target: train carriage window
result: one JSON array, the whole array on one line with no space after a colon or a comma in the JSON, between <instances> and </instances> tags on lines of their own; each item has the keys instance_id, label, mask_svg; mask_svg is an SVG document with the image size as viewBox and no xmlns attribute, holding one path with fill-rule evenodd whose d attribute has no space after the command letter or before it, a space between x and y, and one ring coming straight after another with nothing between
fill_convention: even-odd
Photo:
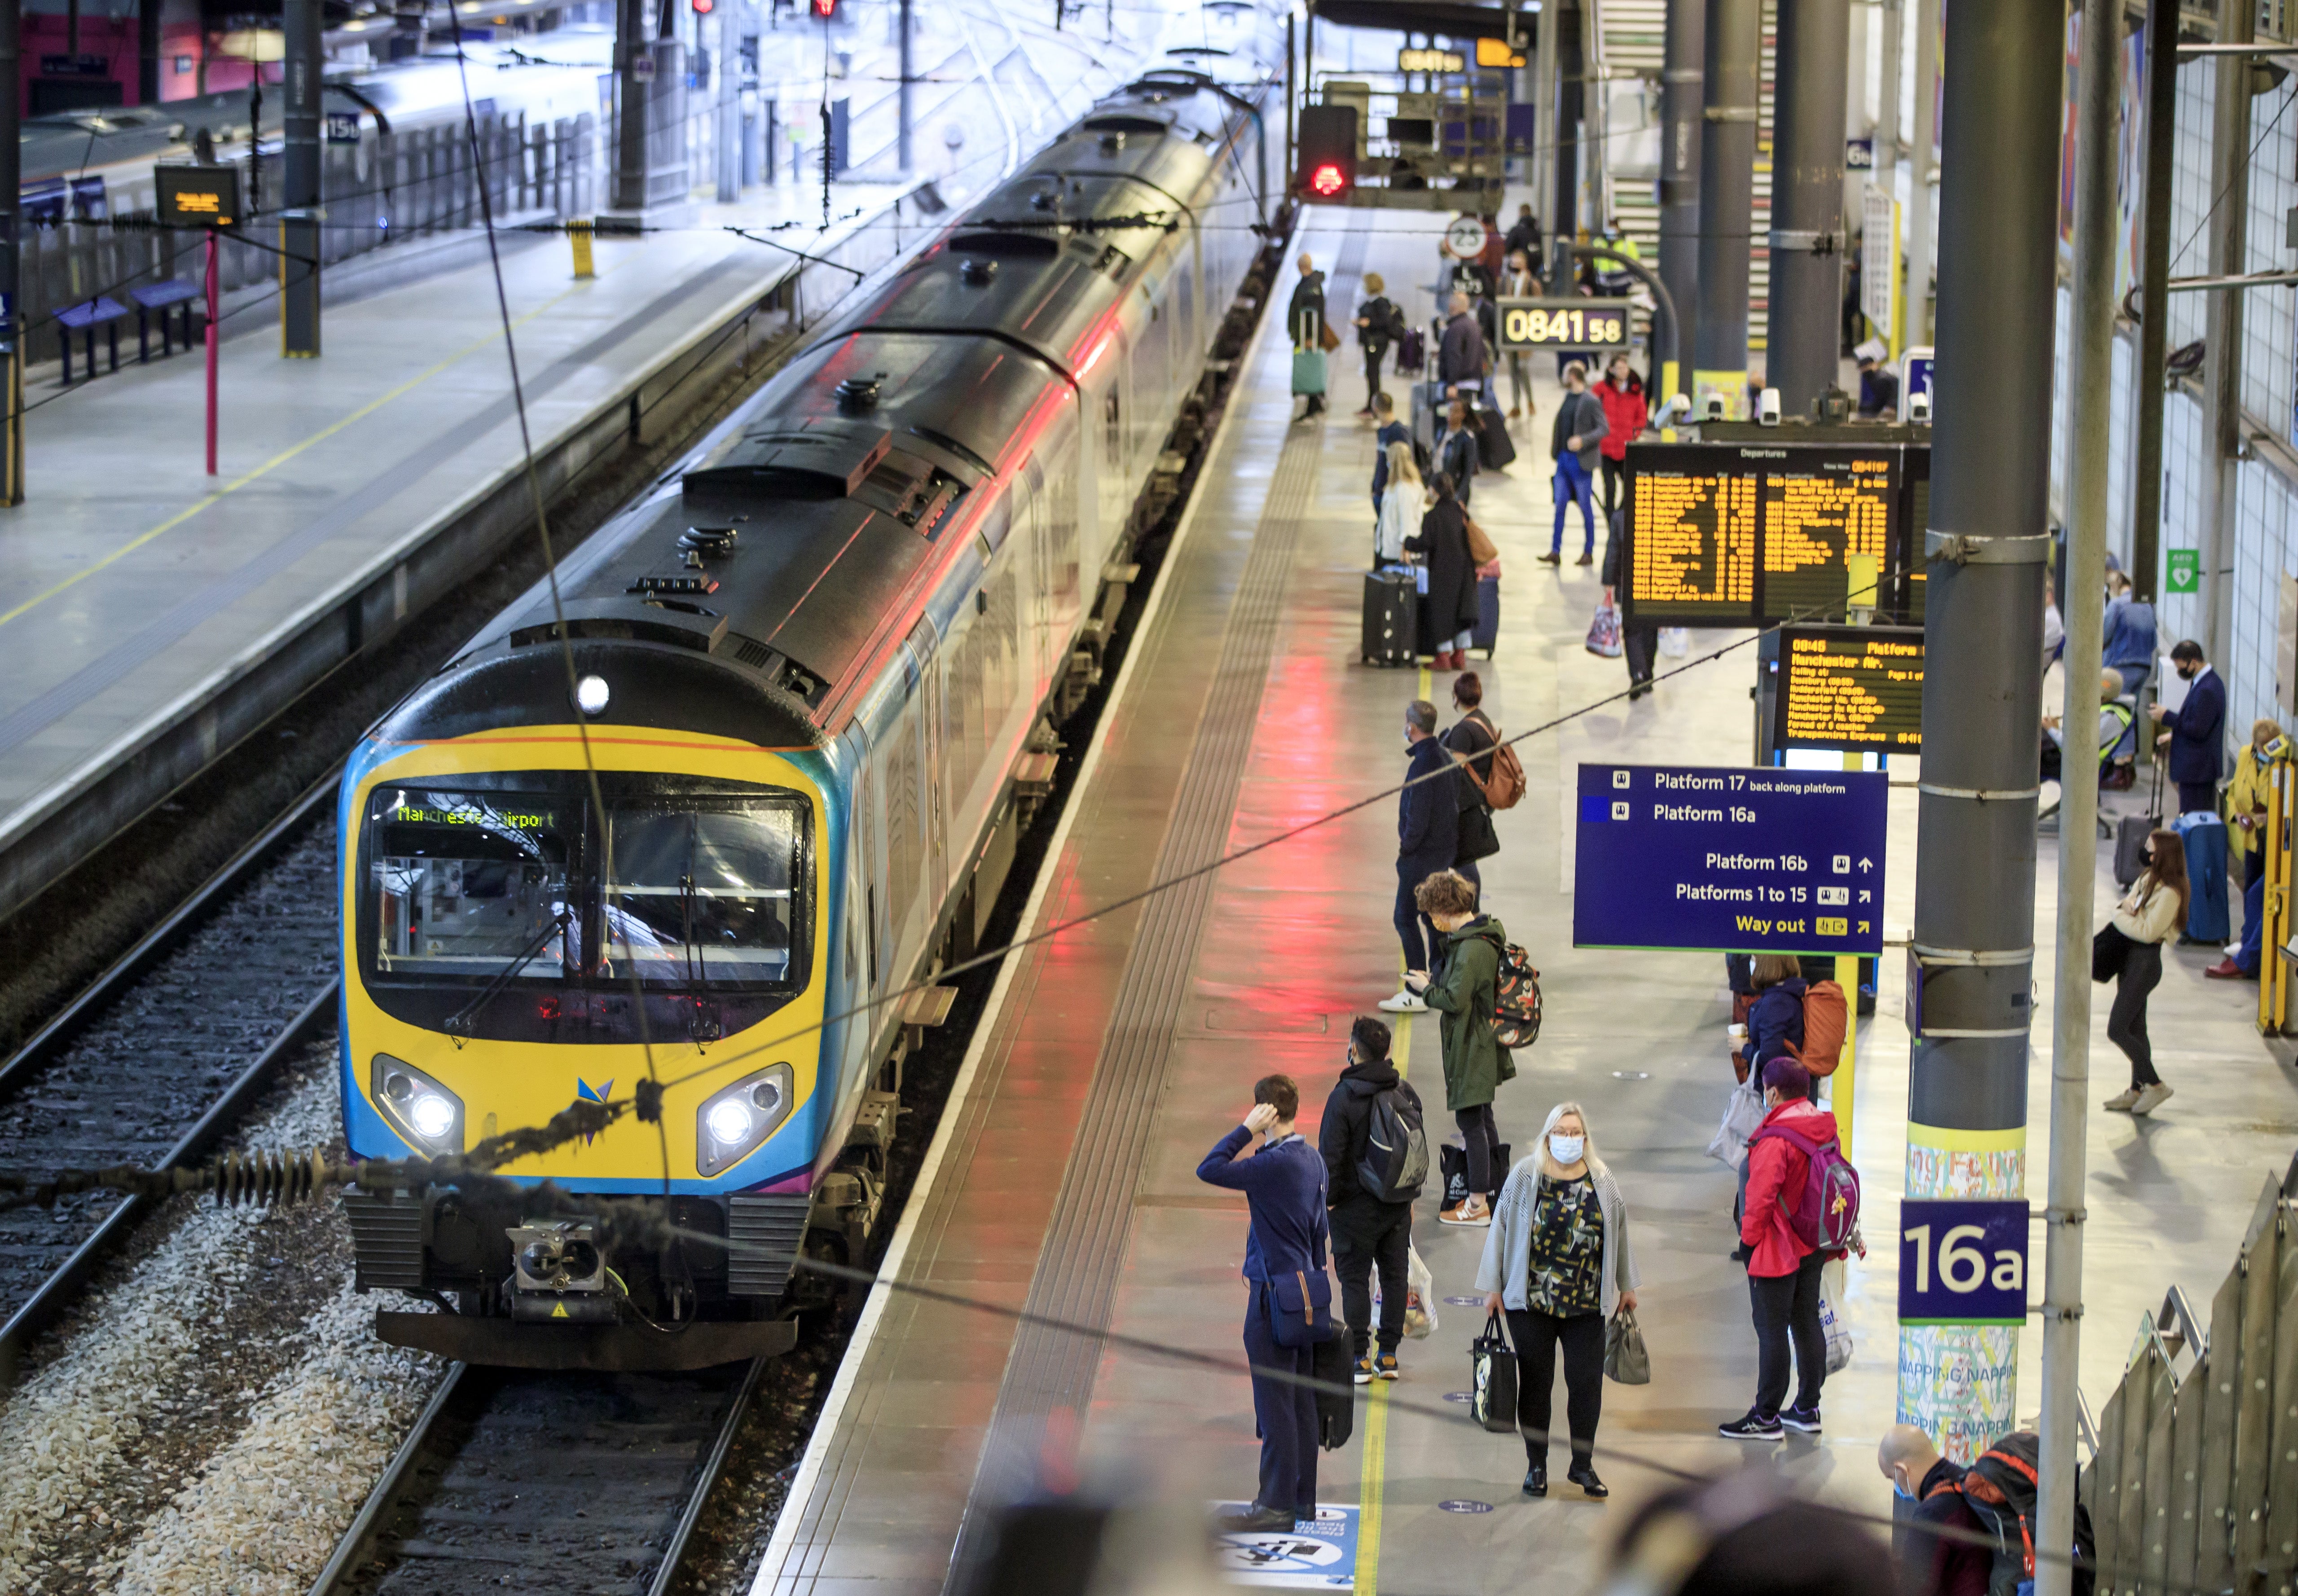
<instances>
[{"instance_id":1,"label":"train carriage window","mask_svg":"<svg viewBox=\"0 0 2298 1596\"><path fill-rule=\"evenodd\" d=\"M369 872L376 905L375 959L381 972L426 972L480 981L508 978L563 979L571 962L567 956L569 843L578 826L550 795L409 789L378 790L370 810L376 833Z\"/></svg>"},{"instance_id":2,"label":"train carriage window","mask_svg":"<svg viewBox=\"0 0 2298 1596\"><path fill-rule=\"evenodd\" d=\"M611 962L631 961L643 982L690 988L778 983L786 978L791 961L793 889L800 823L795 805L758 804L732 808L625 806L611 810L612 879L605 886L604 952Z\"/></svg>"}]
</instances>

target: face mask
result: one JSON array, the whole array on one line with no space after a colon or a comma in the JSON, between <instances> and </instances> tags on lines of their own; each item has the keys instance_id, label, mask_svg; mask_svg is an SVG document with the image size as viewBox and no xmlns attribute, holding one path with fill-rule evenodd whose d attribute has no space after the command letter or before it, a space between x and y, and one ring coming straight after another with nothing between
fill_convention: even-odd
<instances>
[{"instance_id":1,"label":"face mask","mask_svg":"<svg viewBox=\"0 0 2298 1596\"><path fill-rule=\"evenodd\" d=\"M1892 1487L1896 1497L1901 1500L1911 1501L1916 1500L1913 1493L1907 1490L1902 1485L1898 1476L1895 1473L1892 1476Z\"/></svg>"},{"instance_id":2,"label":"face mask","mask_svg":"<svg viewBox=\"0 0 2298 1596\"><path fill-rule=\"evenodd\" d=\"M1584 1137L1558 1134L1550 1135L1549 1140L1551 1155L1558 1164L1567 1166L1580 1162L1584 1147Z\"/></svg>"}]
</instances>

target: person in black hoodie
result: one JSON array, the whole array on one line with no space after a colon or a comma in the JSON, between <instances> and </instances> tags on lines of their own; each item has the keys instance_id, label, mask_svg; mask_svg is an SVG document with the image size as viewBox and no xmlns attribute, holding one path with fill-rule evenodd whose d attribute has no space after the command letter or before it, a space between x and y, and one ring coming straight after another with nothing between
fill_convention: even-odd
<instances>
[{"instance_id":1,"label":"person in black hoodie","mask_svg":"<svg viewBox=\"0 0 2298 1596\"><path fill-rule=\"evenodd\" d=\"M1421 1112L1420 1100L1390 1060L1392 1033L1386 1025L1367 1015L1352 1021L1347 1064L1328 1097L1319 1125L1318 1145L1327 1169L1330 1228L1344 1317L1352 1345L1357 1385L1400 1377L1396 1352L1401 1337L1407 1301L1412 1198L1393 1203L1365 1188L1357 1172L1368 1152L1374 1098L1393 1088L1400 1092L1416 1119ZM1376 1352L1372 1336L1369 1282L1376 1264L1379 1271L1382 1303Z\"/></svg>"}]
</instances>

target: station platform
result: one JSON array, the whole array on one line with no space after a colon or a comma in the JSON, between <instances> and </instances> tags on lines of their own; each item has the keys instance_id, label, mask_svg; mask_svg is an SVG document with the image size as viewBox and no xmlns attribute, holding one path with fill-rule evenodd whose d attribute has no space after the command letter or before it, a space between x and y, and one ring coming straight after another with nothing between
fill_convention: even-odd
<instances>
[{"instance_id":1,"label":"station platform","mask_svg":"<svg viewBox=\"0 0 2298 1596\"><path fill-rule=\"evenodd\" d=\"M1384 800L1027 949L1006 963L882 1269L886 1278L1063 1321L1070 1331L874 1287L756 1581L758 1596L917 1596L943 1590L962 1542L1009 1496L1083 1479L1194 1509L1251 1497L1258 1455L1240 1346L1244 1201L1194 1179L1197 1161L1246 1112L1256 1077L1283 1070L1301 1082L1305 1135L1344 1062L1349 1021L1395 989L1393 799ZM1897 1404L1896 1237L1909 1052L1897 960L1885 957L1879 1013L1861 1025L1851 1091L1870 1255L1849 1264L1843 1301L1857 1351L1826 1386L1824 1434L1751 1447L1714 1433L1750 1402L1757 1355L1732 1224L1732 1171L1703 1155L1731 1088L1723 962L1713 955L1572 949L1574 780L1583 759L1744 765L1750 756L1753 647L1688 668L1632 705L1623 666L1584 651L1597 568L1546 568L1554 365L1543 360L1537 419L1516 424L1517 466L1478 478L1473 509L1504 555L1500 640L1484 675L1486 708L1509 734L1595 706L1518 747L1530 785L1483 868L1487 904L1544 973L1545 1029L1495 1105L1503 1138L1523 1154L1554 1102L1577 1099L1629 1204L1653 1383L1606 1388L1596 1460L1614 1494L1597 1503L1560 1482L1543 1501L1521 1499L1522 1444L1474 1426L1462 1404L1483 1232L1439 1226L1433 1191L1416 1211L1416 1244L1436 1279L1439 1329L1402 1347L1403 1378L1361 1391L1352 1442L1321 1460L1319 1498L1347 1522L1349 1555L1277 1583L1430 1593L1513 1592L1537 1567L1548 1590L1591 1590L1610 1533L1675 1469L1775 1468L1800 1492L1887 1517L1893 1497L1872 1457ZM1370 669L1357 662L1360 579L1370 560L1372 439L1348 347L1333 359L1334 415L1295 426L1285 338L1270 317L1217 440L1021 929L1034 933L1392 786L1402 776L1405 704L1429 696L1450 724L1449 674ZM2179 1094L2150 1121L2093 1112L2083 1382L2095 1403L2112 1389L2139 1319L2173 1283L2205 1302L2233 1261L2262 1180L2281 1174L2298 1134L2298 1089L2250 1028L2253 988L2203 982L2202 949L2175 951L2152 1011L2160 1068ZM1397 285L1431 278L1442 217L1311 213L1301 244L1325 268L1336 325L1368 269ZM1914 892L1914 762L1894 763L1886 932L1905 938ZM1434 1015L1400 1023L1400 1054L1429 1105L1431 1141L1447 1132ZM2029 1196L2045 1191L2049 959L2030 1079ZM2125 1084L2099 1002L2094 1011L2094 1101ZM2046 838L2036 937L2053 946L2054 842ZM2039 1336L2022 1336L2019 1412L2039 1402ZM1227 1373L1145 1354L1109 1336L1227 1360ZM1748 633L1694 633L1690 658Z\"/></svg>"},{"instance_id":2,"label":"station platform","mask_svg":"<svg viewBox=\"0 0 2298 1596\"><path fill-rule=\"evenodd\" d=\"M27 393L27 503L0 513L0 914L12 910L319 676L388 632L533 525L492 272L482 250L473 264L327 305L321 359L283 360L271 306L229 318L220 356L219 475L203 472L203 363L194 351L66 389L38 384ZM916 95L922 128L963 120L977 129L962 163L936 139L909 182L836 185L826 232L819 186L758 187L731 206L699 202L644 236L598 239L595 279L576 281L564 236L502 233L502 275L536 457L547 492L589 463L658 441L694 394L832 309L856 279L842 265L806 265L797 292L764 302L794 265L790 252L726 232L732 226L861 270L877 269L932 230L940 203L989 181L1117 81L1159 18L1128 13L1118 49L969 4L950 19L976 45ZM346 283L385 260L381 252L340 269ZM930 179L950 193L914 195Z\"/></svg>"}]
</instances>

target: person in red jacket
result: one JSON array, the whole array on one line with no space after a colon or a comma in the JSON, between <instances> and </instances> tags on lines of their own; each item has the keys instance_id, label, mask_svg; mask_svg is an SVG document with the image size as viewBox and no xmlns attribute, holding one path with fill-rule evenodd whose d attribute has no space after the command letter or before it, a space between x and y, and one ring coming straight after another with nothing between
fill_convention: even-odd
<instances>
[{"instance_id":1,"label":"person in red jacket","mask_svg":"<svg viewBox=\"0 0 2298 1596\"><path fill-rule=\"evenodd\" d=\"M1753 1318L1760 1352L1756 1402L1743 1417L1717 1426L1728 1439L1777 1440L1787 1427L1815 1435L1821 1428L1819 1403L1826 1370L1825 1343L1819 1313L1820 1272L1824 1262L1843 1254L1817 1252L1798 1236L1788 1213L1802 1194L1811 1162L1806 1154L1781 1137L1760 1135L1748 1151L1748 1174L1740 1221L1740 1238L1749 1253L1747 1262ZM1764 1063L1762 1077L1766 1113L1763 1128L1787 1126L1814 1143L1837 1139L1833 1115L1809 1100L1811 1079L1800 1063L1781 1055ZM1790 1340L1798 1388L1795 1406L1781 1410L1788 1385Z\"/></svg>"},{"instance_id":2,"label":"person in red jacket","mask_svg":"<svg viewBox=\"0 0 2298 1596\"><path fill-rule=\"evenodd\" d=\"M1624 352L1612 356L1604 378L1593 389L1605 414L1607 432L1600 448L1607 514L1618 510L1626 445L1641 434L1648 424L1649 413L1644 386Z\"/></svg>"}]
</instances>

